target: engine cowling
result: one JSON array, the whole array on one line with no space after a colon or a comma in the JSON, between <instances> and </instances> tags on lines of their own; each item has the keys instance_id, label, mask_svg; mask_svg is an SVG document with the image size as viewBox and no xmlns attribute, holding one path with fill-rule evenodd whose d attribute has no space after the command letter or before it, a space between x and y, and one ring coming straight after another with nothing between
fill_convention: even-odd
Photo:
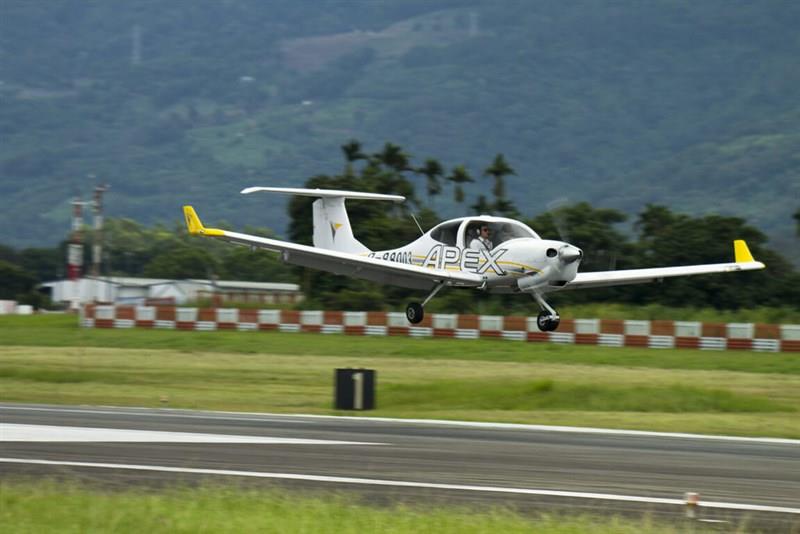
<instances>
[{"instance_id":1,"label":"engine cowling","mask_svg":"<svg viewBox=\"0 0 800 534\"><path fill-rule=\"evenodd\" d=\"M543 247L537 253L536 263L544 267L538 271L519 278L516 282L517 288L523 292L532 292L546 287L553 288L562 287L575 278L583 253L579 248L564 242L549 241L542 243Z\"/></svg>"}]
</instances>

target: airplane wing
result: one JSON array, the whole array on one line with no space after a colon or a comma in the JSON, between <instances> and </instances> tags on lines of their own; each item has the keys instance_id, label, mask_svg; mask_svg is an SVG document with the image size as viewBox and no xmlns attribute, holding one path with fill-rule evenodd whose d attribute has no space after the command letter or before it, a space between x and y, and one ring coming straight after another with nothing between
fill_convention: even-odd
<instances>
[{"instance_id":1,"label":"airplane wing","mask_svg":"<svg viewBox=\"0 0 800 534\"><path fill-rule=\"evenodd\" d=\"M376 258L325 249L278 240L212 228L205 228L191 205L183 207L189 234L211 237L240 244L279 252L284 262L292 264L381 283L428 290L435 284L442 284L459 287L477 287L484 283L483 276L473 273L426 268L418 266L387 261Z\"/></svg>"},{"instance_id":2,"label":"airplane wing","mask_svg":"<svg viewBox=\"0 0 800 534\"><path fill-rule=\"evenodd\" d=\"M731 272L764 269L765 265L761 262L755 261L745 241L737 239L734 243L735 261L730 263L639 269L580 273L561 289L576 289L652 282L661 280L665 278L703 274Z\"/></svg>"}]
</instances>

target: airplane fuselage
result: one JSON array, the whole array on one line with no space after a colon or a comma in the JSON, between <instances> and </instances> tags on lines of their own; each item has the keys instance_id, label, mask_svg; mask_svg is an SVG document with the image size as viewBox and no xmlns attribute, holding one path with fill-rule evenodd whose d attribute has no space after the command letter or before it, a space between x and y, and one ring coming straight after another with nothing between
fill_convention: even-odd
<instances>
[{"instance_id":1,"label":"airplane fuselage","mask_svg":"<svg viewBox=\"0 0 800 534\"><path fill-rule=\"evenodd\" d=\"M573 279L576 275L582 254L580 250L566 242L541 239L534 231L518 221L498 217L483 216L445 221L413 242L400 248L371 252L366 255L382 260L419 266L424 268L475 273L484 277L486 289L501 292L541 290L550 291L557 289ZM485 226L496 229L486 241L478 240L475 231Z\"/></svg>"}]
</instances>

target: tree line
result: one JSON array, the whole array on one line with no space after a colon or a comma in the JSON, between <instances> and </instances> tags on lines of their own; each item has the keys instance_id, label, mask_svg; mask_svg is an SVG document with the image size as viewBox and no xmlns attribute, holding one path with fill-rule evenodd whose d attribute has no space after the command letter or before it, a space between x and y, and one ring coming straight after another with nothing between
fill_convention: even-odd
<instances>
[{"instance_id":1,"label":"tree line","mask_svg":"<svg viewBox=\"0 0 800 534\"><path fill-rule=\"evenodd\" d=\"M731 261L733 239L746 239L755 257L769 266L766 270L727 276L713 275L666 280L662 283L558 293L553 299L558 302L612 302L735 309L759 306L797 306L800 301L800 275L788 260L767 246L767 236L741 218L717 215L693 216L676 212L665 206L648 204L633 220L620 210L595 207L586 202L556 202L548 211L534 215L519 210L506 186L506 178L516 173L503 154L497 154L477 176L462 165L446 166L432 157L415 164L411 155L398 145L386 142L379 150L369 153L359 141L351 140L341 147L344 165L340 174L312 176L304 187L339 189L403 195L408 201L400 205L349 200L348 211L356 237L371 249L395 248L418 237L420 232L411 218L412 213L426 231L442 220L436 208L456 206L461 213L487 214L519 218L545 238L566 240L585 250L582 272ZM132 220L111 218L106 222L103 275L176 279L203 278L300 283L307 297L304 307L334 309L379 309L399 306L409 299L409 290L283 265L276 254L189 236L182 224L145 226ZM57 247L16 249L0 245L0 297L40 305L46 304L36 289L38 283L63 277L66 241ZM431 302L431 309L442 311L491 310L528 312L533 303L523 297L454 290L444 292ZM289 239L310 245L312 236L311 197L294 197L289 204ZM483 193L469 200L464 192L464 184L483 180ZM270 237L275 234L267 228L244 228L246 232ZM800 209L795 216L800 236ZM85 229L85 239L91 241L91 230ZM88 245L84 265L90 265ZM231 227L223 221L215 226Z\"/></svg>"},{"instance_id":2,"label":"tree line","mask_svg":"<svg viewBox=\"0 0 800 534\"><path fill-rule=\"evenodd\" d=\"M447 168L433 157L415 165L410 155L397 145L387 143L378 151L368 154L357 140L353 140L342 146L345 163L341 173L334 175L317 175L306 182L305 187L353 190L406 195L407 203L388 207L383 203L348 201L348 211L356 237L372 250L394 248L415 239L420 234L409 218L413 209L425 231L442 220L433 208L440 205L439 198L449 194L461 213L486 214L519 218L545 238L566 240L583 249L585 254L580 270L589 271L725 262L733 260L732 240L746 239L755 257L767 264L768 270L740 274L735 277L715 276L681 278L653 284L557 293L552 298L560 302L588 302L599 301L641 304L656 302L672 306L688 306L733 309L760 306L796 306L800 301L800 275L788 260L768 247L766 235L741 218L717 215L695 216L677 213L665 206L648 205L632 220L620 210L595 207L586 202L568 204L564 201L537 215L526 214L518 208L506 187L506 178L516 173L503 154L497 154L478 175L472 175L462 164ZM304 290L313 305L344 309L369 309L403 304L408 297L408 291L301 269ZM432 310L461 311L474 309L525 312L532 304L518 295L503 296L452 290L440 293L431 303ZM312 232L311 197L295 197L290 203L290 239L310 244ZM464 194L463 184L482 180L485 193L468 200Z\"/></svg>"}]
</instances>

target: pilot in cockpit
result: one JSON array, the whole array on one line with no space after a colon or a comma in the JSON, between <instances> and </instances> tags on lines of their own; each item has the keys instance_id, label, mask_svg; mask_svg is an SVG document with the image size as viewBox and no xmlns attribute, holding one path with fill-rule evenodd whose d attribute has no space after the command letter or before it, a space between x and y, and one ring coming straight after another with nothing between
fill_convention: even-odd
<instances>
[{"instance_id":1,"label":"pilot in cockpit","mask_svg":"<svg viewBox=\"0 0 800 534\"><path fill-rule=\"evenodd\" d=\"M477 236L470 241L469 248L475 250L481 250L492 251L493 245L491 238L491 230L487 224L482 224L478 230Z\"/></svg>"}]
</instances>

